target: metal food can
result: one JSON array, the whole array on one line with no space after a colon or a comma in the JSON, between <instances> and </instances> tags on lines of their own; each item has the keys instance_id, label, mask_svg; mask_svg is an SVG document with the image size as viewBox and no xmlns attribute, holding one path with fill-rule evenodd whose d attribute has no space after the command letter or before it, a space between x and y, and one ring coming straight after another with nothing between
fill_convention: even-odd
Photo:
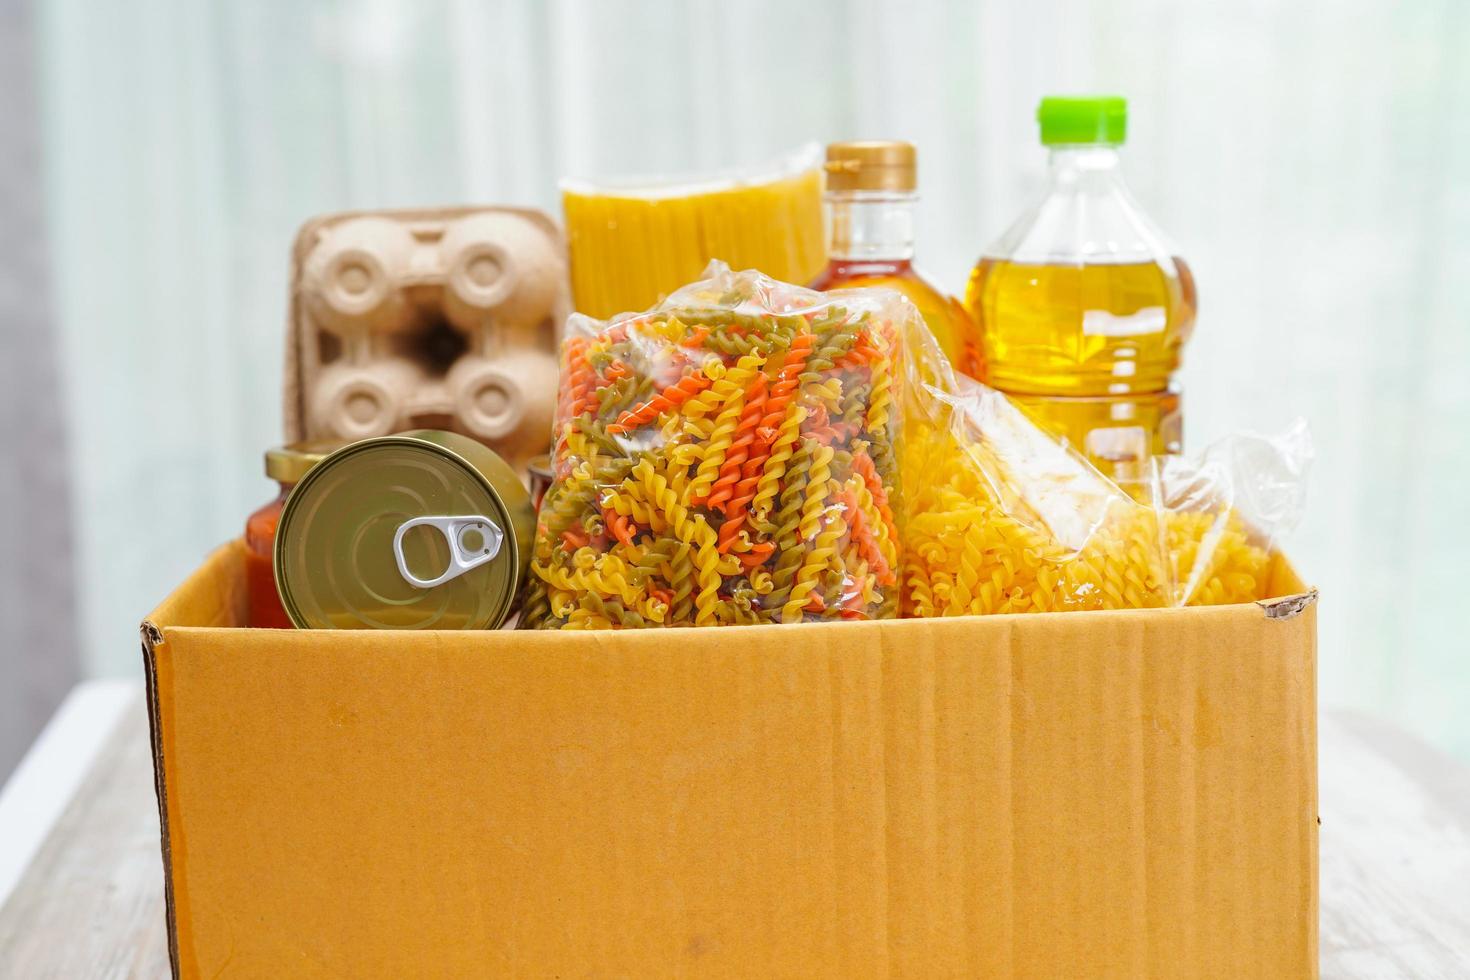
<instances>
[{"instance_id":1,"label":"metal food can","mask_svg":"<svg viewBox=\"0 0 1470 980\"><path fill-rule=\"evenodd\" d=\"M534 515L528 494L514 470L498 454L467 436L436 430L420 430L355 442L327 456L303 477L286 500L275 542L275 577L284 608L297 628L456 629L495 629L507 618L527 569L534 530Z\"/></svg>"},{"instance_id":2,"label":"metal food can","mask_svg":"<svg viewBox=\"0 0 1470 980\"><path fill-rule=\"evenodd\" d=\"M554 479L554 474L550 454L543 454L532 459L528 465L529 487L533 509L539 512L542 502Z\"/></svg>"}]
</instances>

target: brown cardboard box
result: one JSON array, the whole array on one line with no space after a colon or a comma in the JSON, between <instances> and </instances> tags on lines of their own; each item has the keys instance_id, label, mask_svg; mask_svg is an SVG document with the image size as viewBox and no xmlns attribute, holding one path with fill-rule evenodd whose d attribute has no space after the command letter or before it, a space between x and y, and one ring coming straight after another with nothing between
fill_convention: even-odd
<instances>
[{"instance_id":1,"label":"brown cardboard box","mask_svg":"<svg viewBox=\"0 0 1470 980\"><path fill-rule=\"evenodd\" d=\"M220 550L143 625L175 975L190 977L749 976L1314 977L1318 927L1315 710L1315 598L1283 562L1274 571L1275 601L1229 607L645 632L523 633L294 632L235 629L246 611L241 545Z\"/></svg>"}]
</instances>

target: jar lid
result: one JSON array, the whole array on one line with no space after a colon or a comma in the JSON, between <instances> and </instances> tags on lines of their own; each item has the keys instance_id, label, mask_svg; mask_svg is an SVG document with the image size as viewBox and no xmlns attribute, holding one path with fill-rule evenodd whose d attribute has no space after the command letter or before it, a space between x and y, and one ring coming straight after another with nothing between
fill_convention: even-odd
<instances>
[{"instance_id":1,"label":"jar lid","mask_svg":"<svg viewBox=\"0 0 1470 980\"><path fill-rule=\"evenodd\" d=\"M340 440L316 440L275 447L265 452L265 475L280 484L295 485L318 463L328 455L348 444Z\"/></svg>"},{"instance_id":2,"label":"jar lid","mask_svg":"<svg viewBox=\"0 0 1470 980\"><path fill-rule=\"evenodd\" d=\"M335 452L312 469L287 498L274 544L275 575L284 608L298 628L495 629L508 615L529 559L534 522L529 496L513 469L492 450L463 435L430 429L358 441Z\"/></svg>"},{"instance_id":3,"label":"jar lid","mask_svg":"<svg viewBox=\"0 0 1470 980\"><path fill-rule=\"evenodd\" d=\"M851 141L827 144L825 167L828 191L899 191L910 192L916 189L916 149L911 143L899 141Z\"/></svg>"}]
</instances>

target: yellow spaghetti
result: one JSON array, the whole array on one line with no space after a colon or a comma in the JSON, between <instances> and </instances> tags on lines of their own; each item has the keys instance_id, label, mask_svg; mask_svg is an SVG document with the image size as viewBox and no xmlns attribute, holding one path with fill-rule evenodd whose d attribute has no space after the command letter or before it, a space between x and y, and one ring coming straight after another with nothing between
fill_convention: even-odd
<instances>
[{"instance_id":1,"label":"yellow spaghetti","mask_svg":"<svg viewBox=\"0 0 1470 980\"><path fill-rule=\"evenodd\" d=\"M579 312L603 319L625 310L647 309L684 284L697 279L711 260L720 259L736 269L759 269L779 281L806 283L825 266L825 234L822 215L822 173L817 148L812 146L760 172L715 176L704 179L622 186L563 180L562 194L569 249L574 303Z\"/></svg>"}]
</instances>

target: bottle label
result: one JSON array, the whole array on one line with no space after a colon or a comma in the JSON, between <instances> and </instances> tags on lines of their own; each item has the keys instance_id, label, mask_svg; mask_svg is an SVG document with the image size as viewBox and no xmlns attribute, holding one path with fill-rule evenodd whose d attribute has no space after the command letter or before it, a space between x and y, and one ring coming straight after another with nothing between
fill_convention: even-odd
<instances>
[{"instance_id":1,"label":"bottle label","mask_svg":"<svg viewBox=\"0 0 1470 980\"><path fill-rule=\"evenodd\" d=\"M1138 462L1148 457L1150 451L1148 433L1143 427L1135 426L1094 429L1086 434L1084 450L1088 456L1115 464Z\"/></svg>"},{"instance_id":2,"label":"bottle label","mask_svg":"<svg viewBox=\"0 0 1470 980\"><path fill-rule=\"evenodd\" d=\"M1163 332L1167 326L1167 312L1163 306L1151 306L1142 308L1131 314L1119 315L1103 310L1088 310L1083 313L1082 330L1084 335L1113 337L1143 335Z\"/></svg>"}]
</instances>

